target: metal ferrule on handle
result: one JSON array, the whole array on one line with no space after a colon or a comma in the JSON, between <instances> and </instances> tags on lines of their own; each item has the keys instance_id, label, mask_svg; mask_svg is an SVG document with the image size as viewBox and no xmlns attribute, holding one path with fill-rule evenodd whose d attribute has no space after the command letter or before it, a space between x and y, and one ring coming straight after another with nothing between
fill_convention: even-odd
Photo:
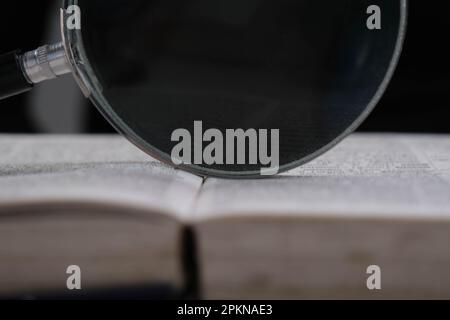
<instances>
[{"instance_id":1,"label":"metal ferrule on handle","mask_svg":"<svg viewBox=\"0 0 450 320\"><path fill-rule=\"evenodd\" d=\"M56 44L42 46L35 50L25 53L22 57L22 67L26 77L31 83L36 84L48 80L54 79L61 75L62 75L72 72L62 43L58 43Z\"/></svg>"}]
</instances>

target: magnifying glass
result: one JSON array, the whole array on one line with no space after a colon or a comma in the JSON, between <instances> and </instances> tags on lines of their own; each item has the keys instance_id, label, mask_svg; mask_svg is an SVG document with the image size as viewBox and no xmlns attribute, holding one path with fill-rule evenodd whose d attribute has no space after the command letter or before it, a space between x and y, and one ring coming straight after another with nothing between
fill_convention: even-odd
<instances>
[{"instance_id":1,"label":"magnifying glass","mask_svg":"<svg viewBox=\"0 0 450 320\"><path fill-rule=\"evenodd\" d=\"M28 90L35 84L69 72L73 74L83 92L119 132L148 154L167 163L200 175L236 178L265 176L282 172L304 164L330 149L358 127L379 101L392 76L400 55L406 27L407 0L342 0L338 1L296 0L109 0L66 0L62 2L61 18L62 42L22 54L14 52L0 56L0 97L5 98Z\"/></svg>"}]
</instances>

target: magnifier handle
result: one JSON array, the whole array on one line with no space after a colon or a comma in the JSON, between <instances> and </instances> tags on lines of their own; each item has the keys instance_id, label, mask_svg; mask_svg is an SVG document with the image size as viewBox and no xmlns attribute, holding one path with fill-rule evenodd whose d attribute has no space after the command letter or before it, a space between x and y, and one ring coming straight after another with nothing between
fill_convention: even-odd
<instances>
[{"instance_id":1,"label":"magnifier handle","mask_svg":"<svg viewBox=\"0 0 450 320\"><path fill-rule=\"evenodd\" d=\"M0 55L0 100L28 91L32 89L33 85L27 78L23 70L22 65L20 51L19 50Z\"/></svg>"},{"instance_id":2,"label":"magnifier handle","mask_svg":"<svg viewBox=\"0 0 450 320\"><path fill-rule=\"evenodd\" d=\"M0 56L0 100L25 92L31 89L33 85L44 81L54 79L61 75L66 74L71 72L71 68L69 63L62 43L58 43L51 45L45 45L21 55L19 50L4 54Z\"/></svg>"}]
</instances>

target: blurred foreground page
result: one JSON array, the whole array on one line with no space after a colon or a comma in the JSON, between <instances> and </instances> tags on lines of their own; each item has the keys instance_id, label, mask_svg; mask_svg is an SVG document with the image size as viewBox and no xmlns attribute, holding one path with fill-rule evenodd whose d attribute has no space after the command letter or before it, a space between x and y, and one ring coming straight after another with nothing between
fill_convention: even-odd
<instances>
[{"instance_id":1,"label":"blurred foreground page","mask_svg":"<svg viewBox=\"0 0 450 320\"><path fill-rule=\"evenodd\" d=\"M0 136L0 284L0 296L27 297L68 294L67 281L70 275L66 273L68 267L74 265L81 269L82 290L77 293L81 297L93 294L97 298L109 297L111 293L133 295L133 291L145 292L144 297L160 297L166 295L168 291L181 289L183 278L181 260L182 245L181 240L182 221L190 211L203 179L173 169L150 158L122 138L111 136L86 137L43 136L39 137L23 136Z\"/></svg>"}]
</instances>

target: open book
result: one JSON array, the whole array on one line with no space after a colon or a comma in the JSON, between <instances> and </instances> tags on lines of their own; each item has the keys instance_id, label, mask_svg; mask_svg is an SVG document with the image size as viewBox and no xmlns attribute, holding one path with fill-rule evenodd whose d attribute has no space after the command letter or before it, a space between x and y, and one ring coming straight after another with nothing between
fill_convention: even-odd
<instances>
[{"instance_id":1,"label":"open book","mask_svg":"<svg viewBox=\"0 0 450 320\"><path fill-rule=\"evenodd\" d=\"M450 154L450 137L434 135L355 134L325 155L307 165L281 176L263 180L237 180L205 179L177 170L153 160L118 136L0 136L0 297L27 297L40 294L67 292L67 266L76 265L82 270L82 292L101 290L136 288L151 288L155 294L199 296L205 298L450 298ZM367 268L373 264L381 268L381 290L369 290L367 286Z\"/></svg>"}]
</instances>

